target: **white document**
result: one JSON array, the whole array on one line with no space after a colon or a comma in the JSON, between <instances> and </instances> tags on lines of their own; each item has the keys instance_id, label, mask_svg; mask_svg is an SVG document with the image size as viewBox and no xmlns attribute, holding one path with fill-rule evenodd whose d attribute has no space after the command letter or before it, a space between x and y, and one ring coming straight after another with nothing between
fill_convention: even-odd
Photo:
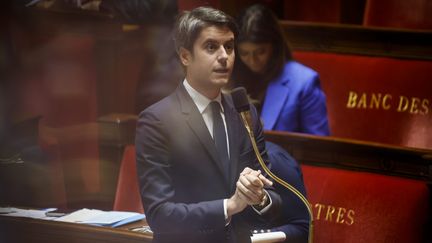
<instances>
[{"instance_id":1,"label":"white document","mask_svg":"<svg viewBox=\"0 0 432 243\"><path fill-rule=\"evenodd\" d=\"M102 214L96 216L83 222L84 223L91 224L110 225L123 220L139 215L139 213L131 212L111 211L109 212L105 212Z\"/></svg>"},{"instance_id":2,"label":"white document","mask_svg":"<svg viewBox=\"0 0 432 243\"><path fill-rule=\"evenodd\" d=\"M1 215L5 216L20 217L32 218L41 219L48 219L47 215L46 217L46 212L48 212L56 210L56 208L52 208L40 210L28 209L23 209L10 207L8 208L0 208Z\"/></svg>"},{"instance_id":3,"label":"white document","mask_svg":"<svg viewBox=\"0 0 432 243\"><path fill-rule=\"evenodd\" d=\"M14 208L8 207L0 207L0 214L5 214L14 213L16 210Z\"/></svg>"},{"instance_id":4,"label":"white document","mask_svg":"<svg viewBox=\"0 0 432 243\"><path fill-rule=\"evenodd\" d=\"M78 210L74 212L59 218L55 221L70 222L87 224L102 225L112 225L117 222L122 221L128 219L134 219L138 220L144 218L144 215L134 212L110 211L105 211L94 209L89 209L83 208L85 209Z\"/></svg>"},{"instance_id":5,"label":"white document","mask_svg":"<svg viewBox=\"0 0 432 243\"><path fill-rule=\"evenodd\" d=\"M56 208L52 208L40 210L27 209L23 209L11 207L0 207L0 216L22 217L33 218L47 220L51 220L65 222L88 224L103 226L118 227L125 224L144 219L146 215L135 212L111 211L105 211L94 209L86 209L88 208L81 209L61 217L48 217L45 213L57 210Z\"/></svg>"},{"instance_id":6,"label":"white document","mask_svg":"<svg viewBox=\"0 0 432 243\"><path fill-rule=\"evenodd\" d=\"M277 232L270 232L253 234L251 237L251 239L252 243L264 243L281 242L285 240L286 238L286 236L284 232L280 231L275 231Z\"/></svg>"},{"instance_id":7,"label":"white document","mask_svg":"<svg viewBox=\"0 0 432 243\"><path fill-rule=\"evenodd\" d=\"M57 218L56 221L66 222L81 223L85 221L95 217L104 213L105 212L101 210L91 209L84 208L71 213L61 217Z\"/></svg>"}]
</instances>

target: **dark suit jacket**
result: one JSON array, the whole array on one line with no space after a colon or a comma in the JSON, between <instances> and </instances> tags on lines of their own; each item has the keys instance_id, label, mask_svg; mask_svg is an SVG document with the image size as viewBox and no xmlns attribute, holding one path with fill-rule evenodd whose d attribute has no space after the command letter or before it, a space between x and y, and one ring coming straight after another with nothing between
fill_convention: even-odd
<instances>
[{"instance_id":1,"label":"dark suit jacket","mask_svg":"<svg viewBox=\"0 0 432 243\"><path fill-rule=\"evenodd\" d=\"M276 191L278 192L282 199L282 210L281 217L271 222L263 225L259 228L271 229L273 231L281 231L285 233L286 237L286 242L293 243L306 243L308 240L309 214L305 206L299 198L289 190L277 183L274 186ZM295 159L291 157L289 153L279 146L270 142L266 142L266 147L272 171L275 175L294 187L306 197L306 193L301 170Z\"/></svg>"},{"instance_id":2,"label":"dark suit jacket","mask_svg":"<svg viewBox=\"0 0 432 243\"><path fill-rule=\"evenodd\" d=\"M230 96L223 93L222 97L229 140L230 166L231 172L228 176L223 171L223 167L218 157L215 145L202 117L193 101L182 84L175 92L142 112L138 120L136 136L137 170L144 209L150 226L154 232L154 242L249 242L251 225L259 216L251 207L247 207L243 212L234 216L229 225L225 226L223 199L228 198L235 192L236 182L241 171L247 166L254 169L258 169L259 165L256 159L246 132L234 107ZM265 145L260 124L254 107L252 112L257 143L265 158ZM269 219L277 214L281 201L280 197L270 187L268 191L273 202L271 210L265 213L264 217Z\"/></svg>"}]
</instances>

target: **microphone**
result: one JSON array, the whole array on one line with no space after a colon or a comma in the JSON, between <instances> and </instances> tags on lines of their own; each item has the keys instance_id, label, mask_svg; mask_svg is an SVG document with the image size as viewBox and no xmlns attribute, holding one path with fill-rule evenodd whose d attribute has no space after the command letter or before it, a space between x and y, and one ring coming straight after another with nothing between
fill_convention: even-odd
<instances>
[{"instance_id":1,"label":"microphone","mask_svg":"<svg viewBox=\"0 0 432 243\"><path fill-rule=\"evenodd\" d=\"M250 110L250 106L245 87L239 87L234 89L231 92L231 96L233 100L234 105L237 111L241 116L244 124L247 130L248 130L248 134L252 133L252 137L254 135L252 131L250 130L252 127L252 120Z\"/></svg>"},{"instance_id":2,"label":"microphone","mask_svg":"<svg viewBox=\"0 0 432 243\"><path fill-rule=\"evenodd\" d=\"M302 194L295 188L291 185L275 175L269 169L262 158L260 152L258 148L255 140L255 136L252 129L252 122L250 110L250 106L246 91L244 87L239 87L232 90L231 94L234 105L237 111L240 115L243 123L246 129L253 147L256 156L263 170L275 181L296 195L303 203L307 210L309 214L310 219L309 224L309 231L308 242L311 243L313 242L313 215L311 207L309 203L303 194Z\"/></svg>"},{"instance_id":3,"label":"microphone","mask_svg":"<svg viewBox=\"0 0 432 243\"><path fill-rule=\"evenodd\" d=\"M231 91L231 94L235 108L236 108L237 112L242 113L240 112L250 111L250 107L248 98L246 93L246 89L243 87L239 87L234 89Z\"/></svg>"}]
</instances>

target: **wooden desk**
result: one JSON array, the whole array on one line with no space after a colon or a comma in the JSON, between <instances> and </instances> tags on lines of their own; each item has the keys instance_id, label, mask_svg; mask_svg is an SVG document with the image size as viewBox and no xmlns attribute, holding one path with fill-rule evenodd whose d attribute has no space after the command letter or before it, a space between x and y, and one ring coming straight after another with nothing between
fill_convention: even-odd
<instances>
[{"instance_id":1,"label":"wooden desk","mask_svg":"<svg viewBox=\"0 0 432 243\"><path fill-rule=\"evenodd\" d=\"M115 242L130 243L128 242L144 243L151 242L152 238L151 234L133 232L127 229L135 226L146 225L146 221L142 221L126 225L119 228L100 227L88 225L51 221L36 219L0 216L0 242L15 243L29 242L36 243L49 243L53 242L66 243L104 243Z\"/></svg>"},{"instance_id":2,"label":"wooden desk","mask_svg":"<svg viewBox=\"0 0 432 243\"><path fill-rule=\"evenodd\" d=\"M302 163L306 164L359 171L365 171L387 175L405 177L432 182L432 150L421 149L402 147L364 141L331 137L317 136L305 134L275 131L265 131L265 136L266 140L276 143L283 147L297 160Z\"/></svg>"}]
</instances>

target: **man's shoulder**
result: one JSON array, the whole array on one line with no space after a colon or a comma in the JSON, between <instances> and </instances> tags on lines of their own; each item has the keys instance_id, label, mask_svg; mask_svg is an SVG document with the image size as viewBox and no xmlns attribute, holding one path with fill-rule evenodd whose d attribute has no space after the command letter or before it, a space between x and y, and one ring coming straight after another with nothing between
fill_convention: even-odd
<instances>
[{"instance_id":1,"label":"man's shoulder","mask_svg":"<svg viewBox=\"0 0 432 243\"><path fill-rule=\"evenodd\" d=\"M141 117L146 114L152 114L158 116L164 116L168 114L172 114L172 111L178 110L178 104L179 104L177 96L175 91L169 95L165 97L161 100L151 105L145 109L140 113L140 117Z\"/></svg>"}]
</instances>

